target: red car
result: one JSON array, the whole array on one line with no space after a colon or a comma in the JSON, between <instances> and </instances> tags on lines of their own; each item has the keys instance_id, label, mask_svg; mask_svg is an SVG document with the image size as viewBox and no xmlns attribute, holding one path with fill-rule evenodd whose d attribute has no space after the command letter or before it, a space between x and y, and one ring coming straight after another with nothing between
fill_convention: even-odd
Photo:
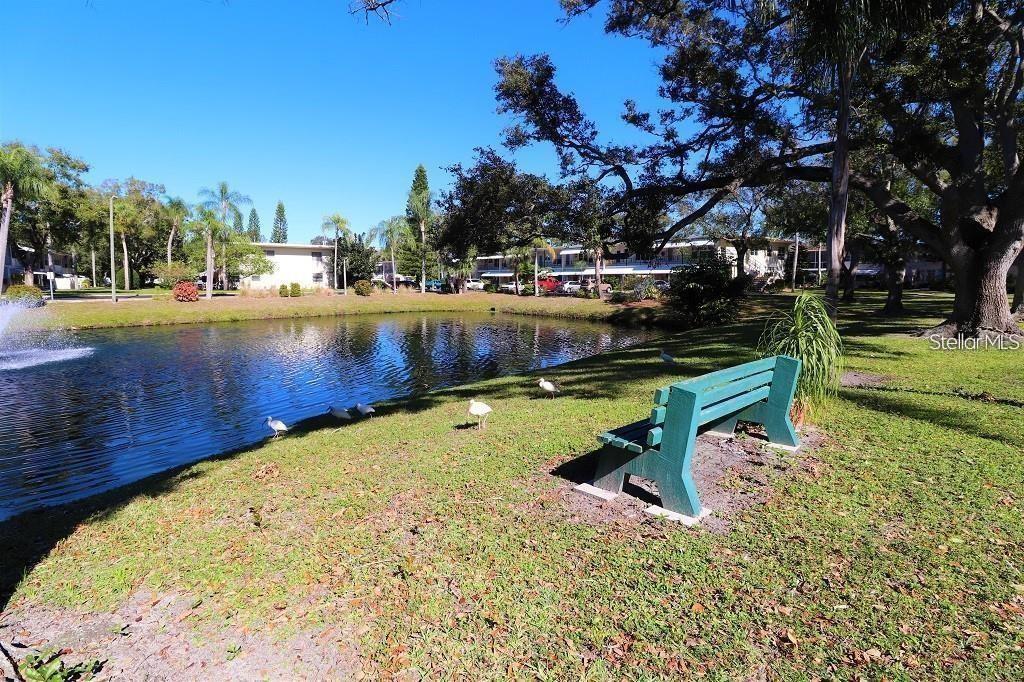
<instances>
[{"instance_id":1,"label":"red car","mask_svg":"<svg viewBox=\"0 0 1024 682\"><path fill-rule=\"evenodd\" d=\"M559 285L559 280L550 276L538 278L538 286L546 292L550 293L555 291Z\"/></svg>"}]
</instances>

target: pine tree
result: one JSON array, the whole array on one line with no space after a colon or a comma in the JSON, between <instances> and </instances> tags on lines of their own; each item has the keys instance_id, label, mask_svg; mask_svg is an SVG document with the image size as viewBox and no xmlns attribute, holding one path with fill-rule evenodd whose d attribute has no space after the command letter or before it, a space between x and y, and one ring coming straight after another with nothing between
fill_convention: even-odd
<instances>
[{"instance_id":1,"label":"pine tree","mask_svg":"<svg viewBox=\"0 0 1024 682\"><path fill-rule=\"evenodd\" d=\"M413 233L417 236L420 265L420 287L421 293L425 292L427 248L427 230L432 219L431 212L431 200L426 170L421 163L416 168L412 185L408 198L406 212L406 219Z\"/></svg>"},{"instance_id":2,"label":"pine tree","mask_svg":"<svg viewBox=\"0 0 1024 682\"><path fill-rule=\"evenodd\" d=\"M259 218L255 208L252 208L249 213L247 234L250 240L255 243L264 241L260 229L261 227Z\"/></svg>"},{"instance_id":3,"label":"pine tree","mask_svg":"<svg viewBox=\"0 0 1024 682\"><path fill-rule=\"evenodd\" d=\"M285 208L283 202L279 201L276 208L274 223L270 241L276 243L287 243L288 237L288 230L287 219L285 213Z\"/></svg>"},{"instance_id":4,"label":"pine tree","mask_svg":"<svg viewBox=\"0 0 1024 682\"><path fill-rule=\"evenodd\" d=\"M233 220L233 232L236 234L243 234L244 229L243 226L243 219L240 211L235 213Z\"/></svg>"}]
</instances>

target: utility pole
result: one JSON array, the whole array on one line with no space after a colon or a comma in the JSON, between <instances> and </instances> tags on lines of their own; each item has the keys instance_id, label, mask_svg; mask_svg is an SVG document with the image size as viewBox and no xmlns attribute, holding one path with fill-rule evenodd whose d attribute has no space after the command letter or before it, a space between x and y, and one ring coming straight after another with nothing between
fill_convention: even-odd
<instances>
[{"instance_id":1,"label":"utility pole","mask_svg":"<svg viewBox=\"0 0 1024 682\"><path fill-rule=\"evenodd\" d=\"M343 294L347 296L347 264L348 258L346 257L343 261Z\"/></svg>"},{"instance_id":2,"label":"utility pole","mask_svg":"<svg viewBox=\"0 0 1024 682\"><path fill-rule=\"evenodd\" d=\"M109 199L109 232L110 254L110 261L111 297L112 303L117 303L116 282L116 265L115 254L114 231L113 195Z\"/></svg>"},{"instance_id":3,"label":"utility pole","mask_svg":"<svg viewBox=\"0 0 1024 682\"><path fill-rule=\"evenodd\" d=\"M795 291L796 287L797 265L799 256L800 236L798 231L795 236L794 249L794 259L792 271L791 289Z\"/></svg>"},{"instance_id":4,"label":"utility pole","mask_svg":"<svg viewBox=\"0 0 1024 682\"><path fill-rule=\"evenodd\" d=\"M338 236L337 225L336 227L336 233L334 243L333 274L333 288L337 290L337 272L338 250Z\"/></svg>"}]
</instances>

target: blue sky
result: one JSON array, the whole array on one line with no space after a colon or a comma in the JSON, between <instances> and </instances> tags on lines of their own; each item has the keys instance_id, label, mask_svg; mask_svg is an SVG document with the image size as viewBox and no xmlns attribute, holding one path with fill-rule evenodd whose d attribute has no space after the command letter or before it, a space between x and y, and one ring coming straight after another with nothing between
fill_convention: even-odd
<instances>
[{"instance_id":1,"label":"blue sky","mask_svg":"<svg viewBox=\"0 0 1024 682\"><path fill-rule=\"evenodd\" d=\"M251 197L268 234L277 200L286 203L291 241L307 241L318 232L322 215L337 211L351 219L355 230L363 231L385 217L402 212L416 164L425 164L434 192L449 183L442 168L456 162L470 162L474 146L498 145L505 121L495 113L493 60L507 54L549 52L559 69L559 85L575 94L609 140L636 137L618 118L626 97L652 102L658 86L653 52L641 42L603 35L600 14L562 25L557 0L483 1L457 0L402 0L391 27L372 19L368 24L348 14L348 0L143 0L12 0L4 5L4 56L0 70L0 139L64 148L91 163L90 182L133 176L166 185L167 192L194 202L199 189L222 180ZM551 148L536 147L516 155L526 170L558 174Z\"/></svg>"}]
</instances>

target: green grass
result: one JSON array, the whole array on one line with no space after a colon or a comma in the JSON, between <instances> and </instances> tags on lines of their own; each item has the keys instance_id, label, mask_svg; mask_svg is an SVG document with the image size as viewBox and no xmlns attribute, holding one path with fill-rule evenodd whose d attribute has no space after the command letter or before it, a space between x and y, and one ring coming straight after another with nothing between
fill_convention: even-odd
<instances>
[{"instance_id":1,"label":"green grass","mask_svg":"<svg viewBox=\"0 0 1024 682\"><path fill-rule=\"evenodd\" d=\"M599 301L566 297L517 297L509 295L474 293L459 295L404 293L399 294L379 293L369 297L310 295L295 298L226 296L190 303L182 303L166 298L124 300L114 305L109 300L67 301L58 300L22 315L18 323L21 330L32 330L64 328L82 329L238 321L258 319L291 318L399 312L476 312L496 310L501 312L563 317L594 321L615 320L632 323L658 323L661 317L656 308L642 305L617 305Z\"/></svg>"},{"instance_id":2,"label":"green grass","mask_svg":"<svg viewBox=\"0 0 1024 682\"><path fill-rule=\"evenodd\" d=\"M596 432L646 416L653 390L677 377L751 360L764 318L674 336L664 345L682 364L664 365L653 348L635 348L544 371L565 391L557 401L537 400L533 377L505 377L386 406L379 417L340 428L312 429L221 460L209 461L69 510L37 514L0 526L6 585L17 581L12 602L54 604L89 610L110 610L140 588L202 597L195 620L206 624L255 625L281 633L339 623L356 624L365 668L375 676L412 669L428 677L595 679L711 678L1019 679L1024 672L1024 575L1022 569L1024 482L1024 380L1020 351L940 352L901 332L936 321L949 304L947 296L911 293L907 305L918 314L886 321L869 314L881 307L881 297L866 293L841 322L849 369L887 375L885 387L842 389L818 419L828 438L809 463L779 475L769 501L739 513L726 533L713 533L662 522L589 523L562 503L552 469L594 449ZM468 397L481 397L495 408L486 431L462 429Z\"/></svg>"}]
</instances>

